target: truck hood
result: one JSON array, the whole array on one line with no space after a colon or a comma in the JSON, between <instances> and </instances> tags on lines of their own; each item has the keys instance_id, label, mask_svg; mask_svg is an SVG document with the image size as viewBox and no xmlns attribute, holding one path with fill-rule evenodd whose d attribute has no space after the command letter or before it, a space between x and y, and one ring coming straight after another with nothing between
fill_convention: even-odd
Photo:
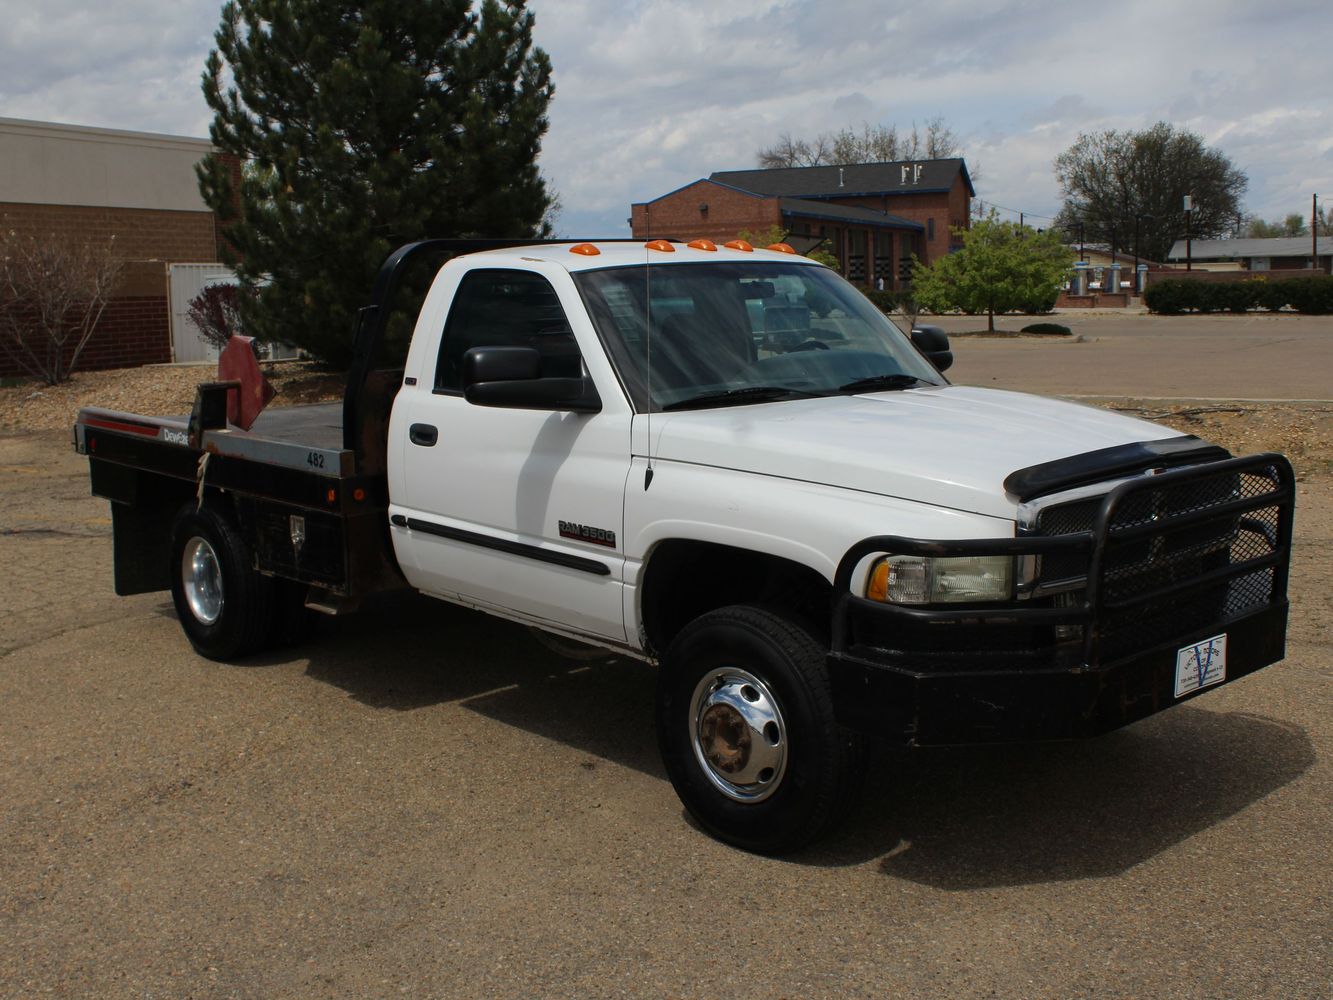
<instances>
[{"instance_id":1,"label":"truck hood","mask_svg":"<svg viewBox=\"0 0 1333 1000\"><path fill-rule=\"evenodd\" d=\"M654 459L710 466L884 495L997 517L1013 518L1018 504L1004 490L1003 479L1018 469L1107 447L1179 436L1176 431L1088 406L1026 394L961 386L940 386L865 395L828 397L653 415Z\"/></svg>"}]
</instances>

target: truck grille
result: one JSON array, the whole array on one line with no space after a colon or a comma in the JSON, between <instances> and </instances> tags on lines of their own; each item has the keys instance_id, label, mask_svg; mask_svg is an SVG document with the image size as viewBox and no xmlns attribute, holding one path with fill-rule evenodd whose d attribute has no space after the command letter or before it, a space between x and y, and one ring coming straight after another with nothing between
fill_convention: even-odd
<instances>
[{"instance_id":1,"label":"truck grille","mask_svg":"<svg viewBox=\"0 0 1333 1000\"><path fill-rule=\"evenodd\" d=\"M1289 530L1283 515L1290 505L1290 467L1277 461L1222 468L1203 466L1196 475L1147 476L1122 486L1106 496L1053 505L1040 512L1032 534L1052 536L1099 531L1104 520L1105 539L1089 566L1085 551L1047 553L1037 562L1039 588L1076 590L1093 600L1095 640L1100 660L1111 660L1199 630L1222 626L1226 620L1264 608L1285 594L1285 580L1277 578ZM1095 578L1088 594L1090 568Z\"/></svg>"}]
</instances>

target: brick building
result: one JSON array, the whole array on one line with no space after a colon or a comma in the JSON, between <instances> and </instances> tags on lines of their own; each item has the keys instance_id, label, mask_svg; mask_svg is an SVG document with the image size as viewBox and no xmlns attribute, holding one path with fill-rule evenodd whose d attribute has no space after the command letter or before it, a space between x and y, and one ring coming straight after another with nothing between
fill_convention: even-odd
<instances>
[{"instance_id":1,"label":"brick building","mask_svg":"<svg viewBox=\"0 0 1333 1000\"><path fill-rule=\"evenodd\" d=\"M868 285L882 277L886 287L898 287L909 278L912 255L928 263L948 252L957 242L950 228L967 226L975 192L963 159L956 158L814 167L720 171L647 202L631 205L631 231L635 238L707 238L723 241L733 239L743 230L758 232L775 226L809 246L822 239L840 262L842 273L852 281Z\"/></svg>"},{"instance_id":2,"label":"brick building","mask_svg":"<svg viewBox=\"0 0 1333 1000\"><path fill-rule=\"evenodd\" d=\"M208 140L0 118L0 228L36 237L102 242L114 234L117 254L126 261L122 280L80 359L80 368L111 368L174 360L169 271L172 263L213 263L219 261L220 225L199 195L193 165L214 152ZM0 354L0 376L19 373L8 358Z\"/></svg>"}]
</instances>

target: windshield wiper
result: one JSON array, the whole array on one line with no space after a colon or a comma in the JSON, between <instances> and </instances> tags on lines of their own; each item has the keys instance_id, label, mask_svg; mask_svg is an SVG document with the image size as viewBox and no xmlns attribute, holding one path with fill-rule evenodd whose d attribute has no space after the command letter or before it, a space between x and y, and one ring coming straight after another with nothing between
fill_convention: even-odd
<instances>
[{"instance_id":1,"label":"windshield wiper","mask_svg":"<svg viewBox=\"0 0 1333 1000\"><path fill-rule=\"evenodd\" d=\"M841 393L855 393L865 391L873 391L906 389L921 385L930 385L934 384L913 376L901 373L885 373L855 380L842 385L837 389Z\"/></svg>"},{"instance_id":2,"label":"windshield wiper","mask_svg":"<svg viewBox=\"0 0 1333 1000\"><path fill-rule=\"evenodd\" d=\"M748 386L708 392L671 403L663 407L663 411L692 408L729 405L735 403L761 402L792 398L810 398L821 394L804 390L778 386Z\"/></svg>"}]
</instances>

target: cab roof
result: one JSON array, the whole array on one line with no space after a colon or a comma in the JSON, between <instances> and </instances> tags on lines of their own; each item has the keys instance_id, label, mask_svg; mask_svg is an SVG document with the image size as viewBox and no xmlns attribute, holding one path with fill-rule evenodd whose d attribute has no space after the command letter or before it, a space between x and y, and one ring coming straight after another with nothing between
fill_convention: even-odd
<instances>
[{"instance_id":1,"label":"cab roof","mask_svg":"<svg viewBox=\"0 0 1333 1000\"><path fill-rule=\"evenodd\" d=\"M654 266L686 263L743 262L802 263L821 267L817 262L794 253L757 248L750 250L736 249L706 241L679 242L634 240L630 241L574 241L557 243L524 245L467 254L467 258L516 262L520 261L553 263L575 272L623 266L638 266L647 262Z\"/></svg>"}]
</instances>

